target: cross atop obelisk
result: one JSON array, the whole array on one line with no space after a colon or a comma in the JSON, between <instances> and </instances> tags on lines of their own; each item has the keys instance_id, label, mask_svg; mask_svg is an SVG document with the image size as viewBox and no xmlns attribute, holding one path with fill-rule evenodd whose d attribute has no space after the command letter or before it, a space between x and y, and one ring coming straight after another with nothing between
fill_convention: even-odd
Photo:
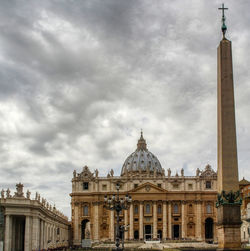
<instances>
[{"instance_id":1,"label":"cross atop obelisk","mask_svg":"<svg viewBox=\"0 0 250 251\"><path fill-rule=\"evenodd\" d=\"M228 10L229 9L224 7L224 3L223 3L221 8L217 8L220 10L222 10L222 27L221 27L223 35L223 38L225 38L225 34L227 29L227 27L225 23L226 18L225 17L224 10Z\"/></svg>"}]
</instances>

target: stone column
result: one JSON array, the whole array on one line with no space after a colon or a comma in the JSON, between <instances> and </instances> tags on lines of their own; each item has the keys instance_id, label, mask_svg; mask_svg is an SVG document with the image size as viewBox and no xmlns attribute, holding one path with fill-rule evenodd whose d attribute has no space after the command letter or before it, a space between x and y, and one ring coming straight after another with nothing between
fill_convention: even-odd
<instances>
[{"instance_id":1,"label":"stone column","mask_svg":"<svg viewBox=\"0 0 250 251\"><path fill-rule=\"evenodd\" d=\"M155 200L153 203L153 239L157 239L157 205Z\"/></svg>"},{"instance_id":2,"label":"stone column","mask_svg":"<svg viewBox=\"0 0 250 251\"><path fill-rule=\"evenodd\" d=\"M125 230L129 230L127 229L128 221L128 210L125 210L124 213L124 220ZM128 240L128 231L124 232L124 239L127 240Z\"/></svg>"},{"instance_id":3,"label":"stone column","mask_svg":"<svg viewBox=\"0 0 250 251\"><path fill-rule=\"evenodd\" d=\"M41 233L40 238L40 249L43 249L44 247L44 222L42 219L40 222L40 229Z\"/></svg>"},{"instance_id":4,"label":"stone column","mask_svg":"<svg viewBox=\"0 0 250 251\"><path fill-rule=\"evenodd\" d=\"M44 249L47 249L47 247L48 237L47 239L48 233L47 224L48 223L44 222Z\"/></svg>"},{"instance_id":5,"label":"stone column","mask_svg":"<svg viewBox=\"0 0 250 251\"><path fill-rule=\"evenodd\" d=\"M129 218L130 222L129 231L129 239L132 240L134 239L134 230L133 228L134 224L133 209L134 211L133 207L133 203L131 203L130 208Z\"/></svg>"},{"instance_id":6,"label":"stone column","mask_svg":"<svg viewBox=\"0 0 250 251\"><path fill-rule=\"evenodd\" d=\"M144 203L140 202L139 209L139 239L142 240L144 239L143 234L143 217L144 219L143 214L143 204Z\"/></svg>"},{"instance_id":7,"label":"stone column","mask_svg":"<svg viewBox=\"0 0 250 251\"><path fill-rule=\"evenodd\" d=\"M30 251L31 249L31 243L32 245L31 236L31 228L32 224L31 220L32 222L31 216L26 216L25 219L25 237L24 250L26 251Z\"/></svg>"},{"instance_id":8,"label":"stone column","mask_svg":"<svg viewBox=\"0 0 250 251\"><path fill-rule=\"evenodd\" d=\"M97 202L93 204L94 210L94 225L93 223L94 230L93 237L95 238L92 238L96 241L99 241L99 207L98 202Z\"/></svg>"},{"instance_id":9,"label":"stone column","mask_svg":"<svg viewBox=\"0 0 250 251\"><path fill-rule=\"evenodd\" d=\"M171 202L169 202L168 207L168 238L171 239L172 239L172 207Z\"/></svg>"},{"instance_id":10,"label":"stone column","mask_svg":"<svg viewBox=\"0 0 250 251\"><path fill-rule=\"evenodd\" d=\"M167 237L167 208L166 201L164 201L163 204L163 227L162 238L164 241Z\"/></svg>"},{"instance_id":11,"label":"stone column","mask_svg":"<svg viewBox=\"0 0 250 251\"><path fill-rule=\"evenodd\" d=\"M186 238L186 213L185 215L186 211L185 213L186 202L184 200L181 205L182 206L181 211L181 218L182 220L181 225L181 229L182 233L181 236L182 238Z\"/></svg>"},{"instance_id":12,"label":"stone column","mask_svg":"<svg viewBox=\"0 0 250 251\"><path fill-rule=\"evenodd\" d=\"M37 250L35 249L39 249L39 244L40 244L39 240L40 234L40 219L36 216L37 217L33 217L32 232L32 249Z\"/></svg>"},{"instance_id":13,"label":"stone column","mask_svg":"<svg viewBox=\"0 0 250 251\"><path fill-rule=\"evenodd\" d=\"M114 212L112 209L110 212L110 227L109 230L110 228L109 234L109 238L112 240L110 241L114 241L114 223L115 225L114 220Z\"/></svg>"},{"instance_id":14,"label":"stone column","mask_svg":"<svg viewBox=\"0 0 250 251\"><path fill-rule=\"evenodd\" d=\"M5 224L5 232L4 247L4 251L9 251L11 250L12 234L12 219L10 215L6 215Z\"/></svg>"},{"instance_id":15,"label":"stone column","mask_svg":"<svg viewBox=\"0 0 250 251\"><path fill-rule=\"evenodd\" d=\"M73 243L77 245L78 244L80 243L79 228L79 209L78 204L75 203L74 212L74 238Z\"/></svg>"},{"instance_id":16,"label":"stone column","mask_svg":"<svg viewBox=\"0 0 250 251\"><path fill-rule=\"evenodd\" d=\"M201 241L202 240L201 231L202 224L201 219L202 216L201 209L202 211L201 207L202 209L201 205L201 201L197 201L196 208L196 237L198 241Z\"/></svg>"}]
</instances>

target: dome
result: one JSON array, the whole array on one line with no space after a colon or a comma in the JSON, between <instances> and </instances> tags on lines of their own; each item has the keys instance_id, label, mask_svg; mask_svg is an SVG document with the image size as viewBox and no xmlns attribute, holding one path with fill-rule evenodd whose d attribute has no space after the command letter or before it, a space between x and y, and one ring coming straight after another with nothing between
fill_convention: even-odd
<instances>
[{"instance_id":1,"label":"dome","mask_svg":"<svg viewBox=\"0 0 250 251\"><path fill-rule=\"evenodd\" d=\"M129 155L125 161L122 168L121 175L125 175L127 173L150 173L163 174L163 170L159 161L155 155L149 151L148 151L146 142L144 138L143 139L143 134L141 131L141 136L139 140L138 139L137 147L136 151Z\"/></svg>"}]
</instances>

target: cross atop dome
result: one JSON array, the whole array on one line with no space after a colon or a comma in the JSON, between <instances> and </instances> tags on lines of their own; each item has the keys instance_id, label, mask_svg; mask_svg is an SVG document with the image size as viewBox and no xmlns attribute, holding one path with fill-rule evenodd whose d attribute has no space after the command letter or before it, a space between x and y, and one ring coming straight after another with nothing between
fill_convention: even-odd
<instances>
[{"instance_id":1,"label":"cross atop dome","mask_svg":"<svg viewBox=\"0 0 250 251\"><path fill-rule=\"evenodd\" d=\"M139 140L138 141L137 146L137 150L147 150L147 146L146 141L143 137L143 132L141 128L141 135Z\"/></svg>"}]
</instances>

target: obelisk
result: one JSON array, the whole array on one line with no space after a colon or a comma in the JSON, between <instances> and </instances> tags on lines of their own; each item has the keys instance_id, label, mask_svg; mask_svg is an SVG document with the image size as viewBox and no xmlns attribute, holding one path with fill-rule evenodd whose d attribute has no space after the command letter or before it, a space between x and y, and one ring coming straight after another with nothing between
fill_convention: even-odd
<instances>
[{"instance_id":1,"label":"obelisk","mask_svg":"<svg viewBox=\"0 0 250 251\"><path fill-rule=\"evenodd\" d=\"M217 119L218 125L217 130L218 150L218 199L216 204L218 216L217 228L218 242L218 250L241 250L241 235L240 231L241 221L240 208L241 202L239 190L238 172L237 149L236 134L235 115L234 92L232 56L231 42L225 36L226 30L224 10L224 3L220 9L222 10L222 29L223 37L217 49L217 67L218 71L217 82L217 100L218 104L217 109Z\"/></svg>"}]
</instances>

